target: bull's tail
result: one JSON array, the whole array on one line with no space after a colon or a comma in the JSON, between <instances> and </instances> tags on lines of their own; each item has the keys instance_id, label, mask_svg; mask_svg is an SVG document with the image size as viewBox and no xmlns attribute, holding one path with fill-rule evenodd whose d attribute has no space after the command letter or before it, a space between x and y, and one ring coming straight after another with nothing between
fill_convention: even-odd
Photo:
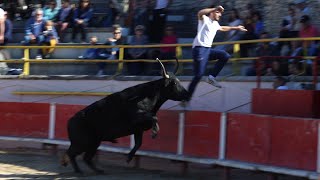
<instances>
[{"instance_id":1,"label":"bull's tail","mask_svg":"<svg viewBox=\"0 0 320 180\"><path fill-rule=\"evenodd\" d=\"M63 166L67 166L70 161L69 157L67 153L64 153L61 159L60 160L60 164Z\"/></svg>"}]
</instances>

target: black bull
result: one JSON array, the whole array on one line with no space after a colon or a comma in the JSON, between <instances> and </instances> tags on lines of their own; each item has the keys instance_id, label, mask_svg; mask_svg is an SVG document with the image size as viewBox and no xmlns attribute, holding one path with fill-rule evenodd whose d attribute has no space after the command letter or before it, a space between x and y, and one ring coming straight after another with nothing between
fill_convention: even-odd
<instances>
[{"instance_id":1,"label":"black bull","mask_svg":"<svg viewBox=\"0 0 320 180\"><path fill-rule=\"evenodd\" d=\"M93 103L75 114L68 122L68 134L71 144L61 161L62 165L67 165L69 160L71 163L75 172L81 173L82 172L78 166L75 157L84 152L83 160L91 169L98 173L104 172L94 165L92 160L96 152L102 141L116 142L117 138L134 134L135 146L129 153L127 158L127 162L130 162L136 152L142 144L143 132L152 128L153 136L155 137L159 128L158 127L156 114L162 104L168 100L181 101L189 99L189 92L182 86L177 78L173 75L168 75L162 63L158 60L160 63L163 70L163 78L124 89L123 91L115 93Z\"/></svg>"}]
</instances>

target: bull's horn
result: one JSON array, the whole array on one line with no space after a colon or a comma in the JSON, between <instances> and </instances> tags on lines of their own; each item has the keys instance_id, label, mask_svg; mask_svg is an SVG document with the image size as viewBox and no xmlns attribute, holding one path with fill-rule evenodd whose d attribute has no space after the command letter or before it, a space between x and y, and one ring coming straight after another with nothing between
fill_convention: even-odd
<instances>
[{"instance_id":1,"label":"bull's horn","mask_svg":"<svg viewBox=\"0 0 320 180\"><path fill-rule=\"evenodd\" d=\"M179 62L177 58L175 58L176 60L176 66L174 71L173 74L176 74L179 68Z\"/></svg>"},{"instance_id":2,"label":"bull's horn","mask_svg":"<svg viewBox=\"0 0 320 180\"><path fill-rule=\"evenodd\" d=\"M166 78L169 78L169 75L168 75L164 66L161 61L157 58L156 59L160 64L162 68L163 72L163 76Z\"/></svg>"}]
</instances>

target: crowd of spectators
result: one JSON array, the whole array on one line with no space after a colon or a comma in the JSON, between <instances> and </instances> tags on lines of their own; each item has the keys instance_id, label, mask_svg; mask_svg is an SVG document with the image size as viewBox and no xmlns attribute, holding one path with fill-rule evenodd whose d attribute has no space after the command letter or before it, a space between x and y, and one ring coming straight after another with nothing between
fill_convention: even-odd
<instances>
[{"instance_id":1,"label":"crowd of spectators","mask_svg":"<svg viewBox=\"0 0 320 180\"><path fill-rule=\"evenodd\" d=\"M39 49L35 58L38 59L49 58L54 51L54 48L57 43L68 43L65 39L65 33L68 28L71 29L71 43L81 42L79 43L87 43L87 27L94 25L101 27L113 27L113 37L108 39L101 39L102 43L98 43L97 35L89 38L91 47L98 44L115 45L125 44L134 45L146 45L151 43L172 44L178 43L178 36L173 25L167 24L166 19L172 0L131 0L128 14L129 26L129 35L126 40L121 35L123 32L119 26L114 26L115 23L119 21L121 14L116 1L110 0L105 10L105 15L101 20L99 25L97 25L97 18L93 20L94 14L94 9L89 0L79 0L77 4L72 4L70 0L63 0L60 8L55 0L40 0L36 3L31 4L30 0L18 0L10 2L8 10L3 12L4 16L4 21L1 25L5 31L0 31L0 44L4 45L12 39L12 23L7 16L16 21L26 18L24 45L48 45L52 48L44 49ZM297 0L289 4L287 13L279 26L279 32L278 37L282 38L305 37L315 37L319 35L317 28L313 24L311 13L312 9L308 5L305 0ZM291 42L278 42L251 44L241 44L240 49L240 57L261 56L316 56L319 45L317 41L293 41ZM239 14L239 9L234 8L230 10L228 21L228 25L233 26L240 25L244 25L248 32L231 31L226 34L223 41L230 41L272 38L264 26L264 19L262 13L257 10L252 3L248 3L245 11L241 10L242 14ZM311 61L298 58L290 58L287 60L282 59L264 60L259 67L262 75L273 75L280 76L293 74L303 74L310 75L311 71ZM176 56L176 47L162 47L160 48L128 48L125 52L125 59L133 60L142 59L148 59L154 57L158 57L162 59L174 59ZM84 54L78 57L85 59L116 59L118 53L116 49L109 50L94 48L88 49ZM128 73L135 75L145 74L146 63L138 62L128 63ZM252 66L246 70L246 76L256 75L257 62L253 62ZM219 45L214 48L227 50L231 55L233 52L233 44L228 45ZM104 74L103 71L105 64L99 62L99 70L97 74ZM80 41L77 41L77 34L80 34Z\"/></svg>"}]
</instances>

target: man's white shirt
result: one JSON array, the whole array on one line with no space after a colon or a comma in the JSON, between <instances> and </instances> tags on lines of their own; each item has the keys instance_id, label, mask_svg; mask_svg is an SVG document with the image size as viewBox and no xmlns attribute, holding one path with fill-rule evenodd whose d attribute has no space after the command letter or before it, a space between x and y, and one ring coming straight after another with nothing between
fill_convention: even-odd
<instances>
[{"instance_id":1,"label":"man's white shirt","mask_svg":"<svg viewBox=\"0 0 320 180\"><path fill-rule=\"evenodd\" d=\"M193 42L193 47L197 46L210 47L211 47L215 36L217 31L221 28L220 24L215 20L211 20L208 16L204 15L201 17L204 19L200 20L199 18L198 22L198 25L197 34Z\"/></svg>"}]
</instances>

